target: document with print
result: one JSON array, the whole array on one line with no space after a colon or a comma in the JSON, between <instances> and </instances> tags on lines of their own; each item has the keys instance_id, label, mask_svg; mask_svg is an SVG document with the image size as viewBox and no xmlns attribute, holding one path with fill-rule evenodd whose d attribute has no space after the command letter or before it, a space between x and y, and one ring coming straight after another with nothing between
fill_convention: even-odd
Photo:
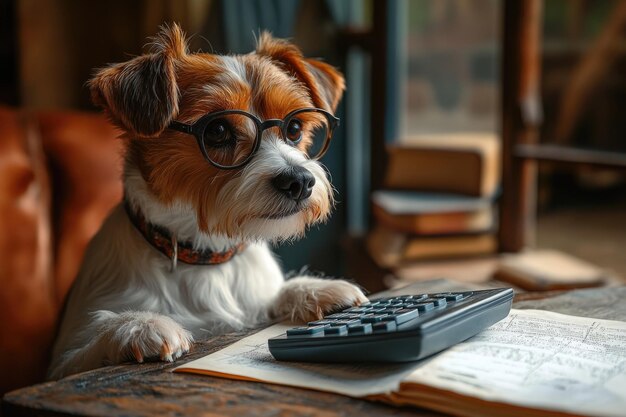
<instances>
[{"instance_id":1,"label":"document with print","mask_svg":"<svg viewBox=\"0 0 626 417\"><path fill-rule=\"evenodd\" d=\"M176 368L180 372L191 372L236 379L245 379L300 387L380 400L392 403L413 405L462 416L552 416L557 415L626 416L626 323L622 322L578 317L539 310L513 310L508 317L472 338L423 361L403 364L319 364L280 362L273 359L267 347L267 340L284 332L293 325L276 325L243 339L224 349Z\"/></svg>"},{"instance_id":2,"label":"document with print","mask_svg":"<svg viewBox=\"0 0 626 417\"><path fill-rule=\"evenodd\" d=\"M626 416L626 323L622 322L578 317L538 310L512 310L509 316L476 336L447 350L405 378L405 387L413 391L420 389L410 384L426 385L489 401L509 403L526 407L563 411L575 414L599 416Z\"/></svg>"},{"instance_id":3,"label":"document with print","mask_svg":"<svg viewBox=\"0 0 626 417\"><path fill-rule=\"evenodd\" d=\"M236 342L224 349L178 367L174 371L183 372L200 373L230 378L260 381L306 388L337 393L357 397L390 392L397 389L402 380L420 364L416 362L401 364L321 364L287 362L279 362L274 359L268 348L268 339L284 333L294 324L277 324Z\"/></svg>"}]
</instances>

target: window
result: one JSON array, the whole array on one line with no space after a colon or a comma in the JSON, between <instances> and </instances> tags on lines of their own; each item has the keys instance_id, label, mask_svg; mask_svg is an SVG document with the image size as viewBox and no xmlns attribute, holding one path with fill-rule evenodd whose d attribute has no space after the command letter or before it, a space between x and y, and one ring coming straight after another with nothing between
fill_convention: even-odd
<instances>
[{"instance_id":1,"label":"window","mask_svg":"<svg viewBox=\"0 0 626 417\"><path fill-rule=\"evenodd\" d=\"M399 124L400 128L398 139L400 143L410 145L411 141L423 139L432 140L447 136L466 135L496 136L498 129L499 107L499 75L500 53L499 49L501 2L494 0L472 0L460 2L455 0L414 0L405 2L400 17L404 21L403 36L400 40L404 47L400 52L401 80L399 91L401 107Z\"/></svg>"}]
</instances>

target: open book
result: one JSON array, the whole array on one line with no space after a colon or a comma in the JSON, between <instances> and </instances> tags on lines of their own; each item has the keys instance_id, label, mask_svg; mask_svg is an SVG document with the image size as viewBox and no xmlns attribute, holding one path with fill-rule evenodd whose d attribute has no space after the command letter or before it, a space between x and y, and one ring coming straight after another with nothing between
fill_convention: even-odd
<instances>
[{"instance_id":1,"label":"open book","mask_svg":"<svg viewBox=\"0 0 626 417\"><path fill-rule=\"evenodd\" d=\"M383 401L395 404L419 406L459 416L560 416L568 415L626 416L626 323L578 317L538 310L512 310L508 317L476 336L426 360L401 364L310 364L275 361L269 352L266 339L279 335L294 325L275 325L243 339L224 349L176 368L175 372L190 372L235 379L259 381L300 387Z\"/></svg>"}]
</instances>

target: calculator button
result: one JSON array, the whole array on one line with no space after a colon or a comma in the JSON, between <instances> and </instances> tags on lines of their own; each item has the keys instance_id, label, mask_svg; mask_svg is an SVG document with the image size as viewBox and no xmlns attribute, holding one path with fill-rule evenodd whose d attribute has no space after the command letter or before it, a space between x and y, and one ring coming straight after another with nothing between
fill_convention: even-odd
<instances>
[{"instance_id":1,"label":"calculator button","mask_svg":"<svg viewBox=\"0 0 626 417\"><path fill-rule=\"evenodd\" d=\"M418 317L419 315L418 310L414 309L402 309L404 310L399 310L396 314L388 315L384 321L389 321L393 320L397 324L401 324Z\"/></svg>"},{"instance_id":2,"label":"calculator button","mask_svg":"<svg viewBox=\"0 0 626 417\"><path fill-rule=\"evenodd\" d=\"M431 302L421 302L419 303L414 303L404 306L408 309L415 309L421 312L424 312L429 311L434 309L434 304Z\"/></svg>"},{"instance_id":3,"label":"calculator button","mask_svg":"<svg viewBox=\"0 0 626 417\"><path fill-rule=\"evenodd\" d=\"M323 319L325 320L321 320L310 322L307 323L308 326L326 326L331 325L337 321L335 320L329 320Z\"/></svg>"},{"instance_id":4,"label":"calculator button","mask_svg":"<svg viewBox=\"0 0 626 417\"><path fill-rule=\"evenodd\" d=\"M352 319L361 317L362 314L354 313L336 313L328 316L324 317L324 319Z\"/></svg>"},{"instance_id":5,"label":"calculator button","mask_svg":"<svg viewBox=\"0 0 626 417\"><path fill-rule=\"evenodd\" d=\"M396 329L396 323L393 321L383 321L385 322L381 322L373 324L372 328L374 333L381 332L386 332L395 331Z\"/></svg>"},{"instance_id":6,"label":"calculator button","mask_svg":"<svg viewBox=\"0 0 626 417\"><path fill-rule=\"evenodd\" d=\"M362 323L374 323L379 322L383 320L383 318L387 316L387 314L368 314L360 318Z\"/></svg>"},{"instance_id":7,"label":"calculator button","mask_svg":"<svg viewBox=\"0 0 626 417\"><path fill-rule=\"evenodd\" d=\"M459 301L463 299L465 295L458 293L442 293L438 294L432 296L434 297L442 297L446 299L448 301Z\"/></svg>"},{"instance_id":8,"label":"calculator button","mask_svg":"<svg viewBox=\"0 0 626 417\"><path fill-rule=\"evenodd\" d=\"M361 307L372 307L379 304L377 301L372 301L370 302L364 303L359 306Z\"/></svg>"},{"instance_id":9,"label":"calculator button","mask_svg":"<svg viewBox=\"0 0 626 417\"><path fill-rule=\"evenodd\" d=\"M324 334L327 335L336 335L340 336L349 334L348 333L348 327L344 325L342 326L336 326L328 327L324 330Z\"/></svg>"},{"instance_id":10,"label":"calculator button","mask_svg":"<svg viewBox=\"0 0 626 417\"><path fill-rule=\"evenodd\" d=\"M344 326L351 327L356 326L361 324L361 321L358 319L352 319L348 320L338 320L332 323L331 326Z\"/></svg>"},{"instance_id":11,"label":"calculator button","mask_svg":"<svg viewBox=\"0 0 626 417\"><path fill-rule=\"evenodd\" d=\"M367 323L356 326L350 327L348 329L349 334L352 335L364 334L368 334L372 333L372 326L370 323Z\"/></svg>"},{"instance_id":12,"label":"calculator button","mask_svg":"<svg viewBox=\"0 0 626 417\"><path fill-rule=\"evenodd\" d=\"M403 304L400 304L400 306L390 306L387 308L381 311L381 313L386 314L392 314L399 310L403 310L402 309Z\"/></svg>"},{"instance_id":13,"label":"calculator button","mask_svg":"<svg viewBox=\"0 0 626 417\"><path fill-rule=\"evenodd\" d=\"M411 295L406 297L405 299L408 301L416 301L428 298L428 295L426 294L420 294L418 295Z\"/></svg>"},{"instance_id":14,"label":"calculator button","mask_svg":"<svg viewBox=\"0 0 626 417\"><path fill-rule=\"evenodd\" d=\"M287 330L286 334L288 335L286 336L294 336L313 335L322 333L326 327L330 327L328 326L313 326L309 327L299 327Z\"/></svg>"},{"instance_id":15,"label":"calculator button","mask_svg":"<svg viewBox=\"0 0 626 417\"><path fill-rule=\"evenodd\" d=\"M343 313L364 313L370 310L366 307L352 307L344 310L343 309Z\"/></svg>"},{"instance_id":16,"label":"calculator button","mask_svg":"<svg viewBox=\"0 0 626 417\"><path fill-rule=\"evenodd\" d=\"M342 319L346 317L348 313L336 313L324 317L324 319Z\"/></svg>"},{"instance_id":17,"label":"calculator button","mask_svg":"<svg viewBox=\"0 0 626 417\"><path fill-rule=\"evenodd\" d=\"M447 303L446 298L428 298L422 301L427 302L431 302L437 307L447 306L446 305Z\"/></svg>"}]
</instances>

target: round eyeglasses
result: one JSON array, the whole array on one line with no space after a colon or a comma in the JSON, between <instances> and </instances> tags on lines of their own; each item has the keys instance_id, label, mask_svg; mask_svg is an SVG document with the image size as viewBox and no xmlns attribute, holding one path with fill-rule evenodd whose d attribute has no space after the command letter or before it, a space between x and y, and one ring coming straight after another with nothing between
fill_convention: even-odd
<instances>
[{"instance_id":1,"label":"round eyeglasses","mask_svg":"<svg viewBox=\"0 0 626 417\"><path fill-rule=\"evenodd\" d=\"M241 110L227 110L210 113L202 117L192 124L187 124L176 121L170 123L169 128L174 130L193 135L196 139L202 153L206 160L212 165L221 169L234 169L242 167L250 161L259 148L264 131L275 127L279 129L283 140L302 151L311 159L320 159L328 150L334 129L339 125L339 119L325 110L317 108L303 108L291 112L283 119L270 119L262 121L252 114Z\"/></svg>"}]
</instances>

